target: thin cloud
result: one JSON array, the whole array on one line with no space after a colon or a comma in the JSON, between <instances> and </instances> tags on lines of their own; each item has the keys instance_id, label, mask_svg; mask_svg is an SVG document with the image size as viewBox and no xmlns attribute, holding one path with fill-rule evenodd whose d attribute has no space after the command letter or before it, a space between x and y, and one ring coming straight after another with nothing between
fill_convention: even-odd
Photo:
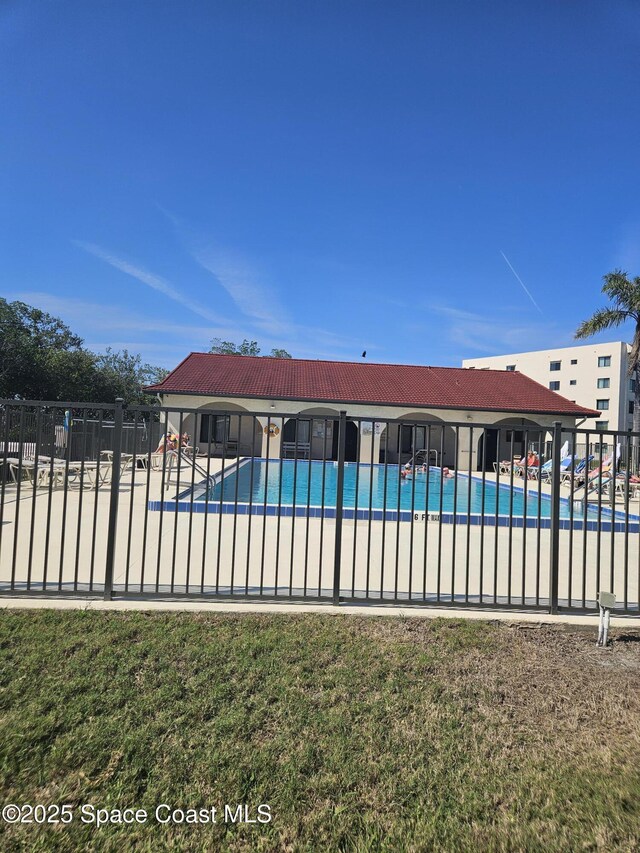
<instances>
[{"instance_id":1,"label":"thin cloud","mask_svg":"<svg viewBox=\"0 0 640 853\"><path fill-rule=\"evenodd\" d=\"M96 333L110 333L109 342L84 343L89 350L102 351L108 346L132 349L139 347L145 350L155 347L160 351L164 348L176 353L175 364L189 351L207 351L212 337L238 342L245 338L252 338L252 333L242 326L202 326L168 322L145 314L139 317L114 306L35 291L23 291L6 294L9 301L18 300L35 306L62 319L82 333L82 328L90 320L92 341L96 339ZM352 358L355 353L353 340L339 336L332 332L319 328L307 329L302 345L297 338L264 337L259 340L262 354L266 355L274 348L283 348L302 358ZM112 342L116 336L130 331L166 335L165 343ZM369 346L370 351L375 351L375 346Z\"/></svg>"},{"instance_id":2,"label":"thin cloud","mask_svg":"<svg viewBox=\"0 0 640 853\"><path fill-rule=\"evenodd\" d=\"M213 277L217 284L225 291L236 307L258 331L281 338L300 338L304 341L308 335L318 331L292 321L287 310L282 304L275 289L264 282L262 274L241 256L227 249L222 249L210 239L206 239L194 229L160 204L156 204L158 209L172 225L180 242L192 260Z\"/></svg>"},{"instance_id":3,"label":"thin cloud","mask_svg":"<svg viewBox=\"0 0 640 853\"><path fill-rule=\"evenodd\" d=\"M211 326L201 326L182 323L174 323L151 317L146 313L142 315L132 314L130 308L125 311L112 305L108 305L70 298L60 297L45 292L18 292L10 295L9 299L16 299L38 307L47 312L61 317L69 324L86 324L89 317L92 328L107 331L134 329L141 332L162 333L193 339L237 336L242 333L237 327L225 325Z\"/></svg>"},{"instance_id":4,"label":"thin cloud","mask_svg":"<svg viewBox=\"0 0 640 853\"><path fill-rule=\"evenodd\" d=\"M276 290L264 282L262 274L238 254L218 247L210 240L205 239L183 221L158 203L157 208L173 226L179 240L191 259L212 276L216 282L226 293L254 331L241 336L258 338L263 353L273 348L284 348L297 354L328 358L351 357L357 351L367 348L373 352L377 345L367 342L367 347L354 344L353 339L338 334L332 331L295 322L282 304Z\"/></svg>"},{"instance_id":5,"label":"thin cloud","mask_svg":"<svg viewBox=\"0 0 640 853\"><path fill-rule=\"evenodd\" d=\"M222 323L226 321L180 292L166 280L111 253L95 244L79 241L71 241L77 246L122 272L136 279L142 283L181 305L196 314L213 323Z\"/></svg>"},{"instance_id":6,"label":"thin cloud","mask_svg":"<svg viewBox=\"0 0 640 853\"><path fill-rule=\"evenodd\" d=\"M256 273L244 262L227 253L208 247L191 248L190 254L199 265L213 276L243 314L254 321L257 327L272 334L287 334L291 327L286 311L279 304L276 296L272 289L259 282Z\"/></svg>"},{"instance_id":7,"label":"thin cloud","mask_svg":"<svg viewBox=\"0 0 640 853\"><path fill-rule=\"evenodd\" d=\"M440 306L432 309L448 320L446 331L447 337L460 348L460 358L466 357L466 353L481 352L494 355L504 352L520 352L532 349L543 349L546 344L553 345L565 337L570 341L570 335L564 335L554 323L530 323L514 321L512 312L504 312L486 316L446 306Z\"/></svg>"},{"instance_id":8,"label":"thin cloud","mask_svg":"<svg viewBox=\"0 0 640 853\"><path fill-rule=\"evenodd\" d=\"M185 250L194 261L214 278L219 286L222 287L243 315L255 322L257 327L269 333L278 334L287 333L289 326L287 313L279 303L273 290L260 281L260 277L243 258L227 250L222 250L211 241L198 234L178 217L161 205L156 203L157 208L172 225Z\"/></svg>"},{"instance_id":9,"label":"thin cloud","mask_svg":"<svg viewBox=\"0 0 640 853\"><path fill-rule=\"evenodd\" d=\"M259 275L242 261L234 258L229 254L210 249L193 251L193 258L205 269L212 274L233 300L237 307L255 326L261 332L281 340L288 339L292 345L299 349L299 343L307 343L311 338L328 347L353 348L353 341L329 330L297 323L291 320L279 303L277 296L272 289L258 281ZM286 346L282 342L275 346Z\"/></svg>"}]
</instances>

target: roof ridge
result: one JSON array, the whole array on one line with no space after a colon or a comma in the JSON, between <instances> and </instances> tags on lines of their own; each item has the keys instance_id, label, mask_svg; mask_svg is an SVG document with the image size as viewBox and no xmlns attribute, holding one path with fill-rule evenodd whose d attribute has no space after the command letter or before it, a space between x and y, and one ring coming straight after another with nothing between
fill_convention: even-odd
<instances>
[{"instance_id":1,"label":"roof ridge","mask_svg":"<svg viewBox=\"0 0 640 853\"><path fill-rule=\"evenodd\" d=\"M361 360L349 361L334 359L318 359L284 358L268 355L262 356L237 353L213 353L193 351L188 355L220 357L229 358L256 359L262 361L270 361L286 363L298 362L308 364L329 364L336 365L340 364L370 367L395 367L421 369L467 371L479 369L459 366L441 365L424 365L409 363L387 362L377 362ZM482 372L505 373L520 373L520 371L508 371L495 368L486 368ZM181 366L188 356L173 370Z\"/></svg>"}]
</instances>

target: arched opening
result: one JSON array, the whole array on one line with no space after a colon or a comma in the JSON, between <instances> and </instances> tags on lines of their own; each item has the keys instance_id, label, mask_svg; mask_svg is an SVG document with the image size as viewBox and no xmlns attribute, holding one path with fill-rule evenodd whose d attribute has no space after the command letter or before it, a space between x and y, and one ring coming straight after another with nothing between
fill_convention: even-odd
<instances>
[{"instance_id":1,"label":"arched opening","mask_svg":"<svg viewBox=\"0 0 640 853\"><path fill-rule=\"evenodd\" d=\"M527 418L508 417L496 422L491 428L486 428L477 440L477 471L492 471L495 463L503 459L510 459L514 457L521 457L531 450L535 451L541 459L544 455L545 449L544 438L548 429Z\"/></svg>"},{"instance_id":2,"label":"arched opening","mask_svg":"<svg viewBox=\"0 0 640 853\"><path fill-rule=\"evenodd\" d=\"M379 462L403 463L409 460L419 451L423 450L430 464L455 467L455 456L456 442L455 431L440 418L429 413L414 412L402 416L396 421L385 426L380 435L380 445Z\"/></svg>"},{"instance_id":3,"label":"arched opening","mask_svg":"<svg viewBox=\"0 0 640 853\"><path fill-rule=\"evenodd\" d=\"M192 443L198 447L200 454L219 457L260 456L262 449L262 428L260 422L244 408L236 404L223 402L203 405L196 414L189 415L185 420L188 424L187 430L192 436Z\"/></svg>"},{"instance_id":4,"label":"arched opening","mask_svg":"<svg viewBox=\"0 0 640 853\"><path fill-rule=\"evenodd\" d=\"M354 462L358 460L359 450L359 440L360 438L358 426L353 421L347 420L346 423L345 459L348 462Z\"/></svg>"},{"instance_id":5,"label":"arched opening","mask_svg":"<svg viewBox=\"0 0 640 853\"><path fill-rule=\"evenodd\" d=\"M339 413L332 409L316 407L301 411L299 415L286 421L283 428L281 450L282 458L291 458L325 460L338 460L339 428ZM358 427L353 421L346 421L345 461L356 461L358 457L359 439Z\"/></svg>"}]
</instances>

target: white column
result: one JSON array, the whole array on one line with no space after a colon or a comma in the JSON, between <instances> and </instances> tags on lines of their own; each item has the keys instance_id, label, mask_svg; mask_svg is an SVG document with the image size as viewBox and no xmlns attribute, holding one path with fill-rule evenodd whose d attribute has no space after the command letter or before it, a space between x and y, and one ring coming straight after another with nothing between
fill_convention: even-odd
<instances>
[{"instance_id":1,"label":"white column","mask_svg":"<svg viewBox=\"0 0 640 853\"><path fill-rule=\"evenodd\" d=\"M376 424L371 422L364 421L360 423L360 441L359 462L366 464L376 464L379 462L380 442L380 432L383 428L383 424L378 424L378 430L376 430Z\"/></svg>"},{"instance_id":2,"label":"white column","mask_svg":"<svg viewBox=\"0 0 640 853\"><path fill-rule=\"evenodd\" d=\"M471 436L471 424L467 427L461 427L459 431L458 448L458 457L456 461L456 469L462 472L471 470L473 473L477 468L477 444L478 440L482 434L482 429L478 428L473 428L473 436Z\"/></svg>"},{"instance_id":3,"label":"white column","mask_svg":"<svg viewBox=\"0 0 640 853\"><path fill-rule=\"evenodd\" d=\"M372 423L364 421L359 424L360 434L359 462L366 464L371 462L371 449L373 438L373 434Z\"/></svg>"},{"instance_id":4,"label":"white column","mask_svg":"<svg viewBox=\"0 0 640 853\"><path fill-rule=\"evenodd\" d=\"M267 417L263 416L257 419L262 428L262 443L261 458L279 459L281 455L282 419L278 418L274 418L269 421Z\"/></svg>"}]
</instances>

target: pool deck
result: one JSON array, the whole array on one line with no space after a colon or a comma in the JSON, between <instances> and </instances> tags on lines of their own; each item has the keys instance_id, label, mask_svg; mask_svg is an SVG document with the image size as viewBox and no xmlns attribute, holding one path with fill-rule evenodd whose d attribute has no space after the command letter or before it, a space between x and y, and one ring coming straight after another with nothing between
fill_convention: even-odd
<instances>
[{"instance_id":1,"label":"pool deck","mask_svg":"<svg viewBox=\"0 0 640 853\"><path fill-rule=\"evenodd\" d=\"M147 606L143 595L209 595L213 593L262 596L319 595L331 601L336 524L332 519L173 512L145 512L149 501L172 498L192 483L190 471L163 494L161 471L137 471L124 474L118 494L118 535L116 543L114 589L116 598L125 592L136 599L118 602L118 606ZM355 604L358 613L367 602L379 613L393 597L398 603L390 612L415 612L415 603L425 598L435 608L422 611L430 617L438 610L456 614L460 605L471 607L484 618L494 618L499 611L490 607L493 602L524 608L548 597L550 531L517 527L441 524L429 518L410 524L357 519L344 520L342 534L341 595ZM102 593L109 512L110 483L92 489L55 490L22 488L19 501L15 484L6 486L0 545L0 587L12 578L12 560L15 553L14 584L28 595L53 587L67 594L75 588L88 598ZM560 597L593 609L598 589L613 589L618 599L637 607L640 569L639 535L607 532L560 530ZM538 491L538 482L518 480L516 486ZM509 484L509 478L486 473L486 480ZM210 471L220 470L221 461L213 459ZM174 602L171 606L181 609L192 602ZM533 621L550 619L537 611ZM542 494L549 494L550 486L541 484ZM26 599L13 595L2 602ZM622 567L629 566L626 584Z\"/></svg>"}]
</instances>

